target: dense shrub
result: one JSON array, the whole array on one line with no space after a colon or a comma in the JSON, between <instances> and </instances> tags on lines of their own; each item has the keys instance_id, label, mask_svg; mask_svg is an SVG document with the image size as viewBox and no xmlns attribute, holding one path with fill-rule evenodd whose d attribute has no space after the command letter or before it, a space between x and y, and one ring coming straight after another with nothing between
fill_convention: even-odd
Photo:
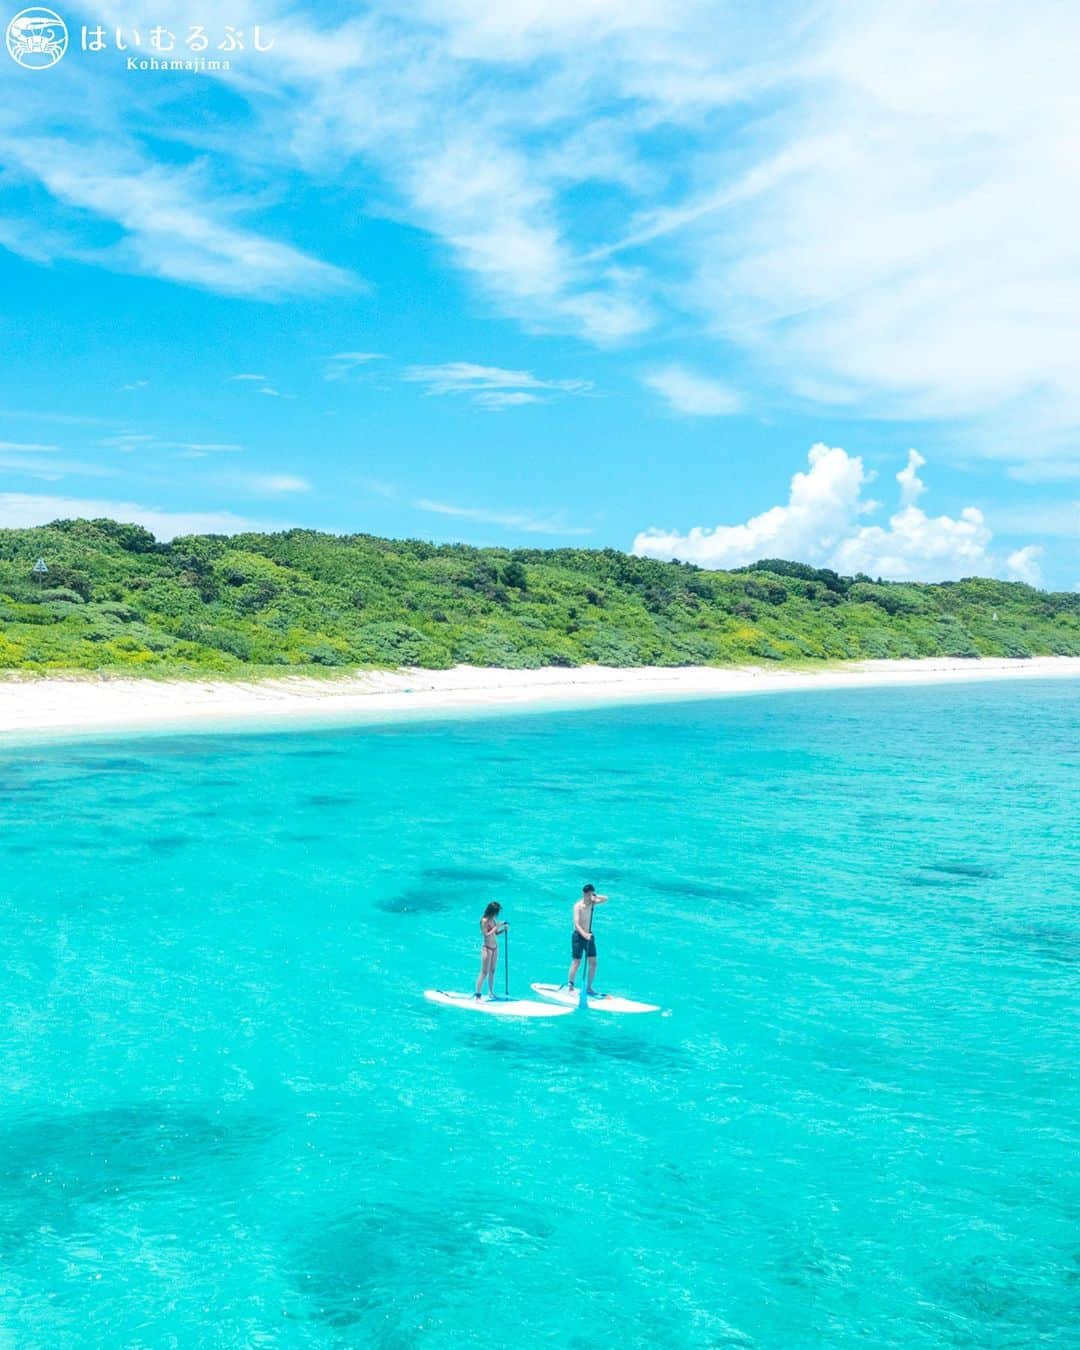
<instances>
[{"instance_id":1,"label":"dense shrub","mask_svg":"<svg viewBox=\"0 0 1080 1350\"><path fill-rule=\"evenodd\" d=\"M1023 585L978 578L941 585L893 584L783 560L766 560L735 572L715 572L603 550L495 550L294 530L274 535L189 536L161 545L140 527L109 521L67 521L32 530L0 530L0 669L123 668L154 673L240 673L261 667L447 666L455 662L528 668L589 662L620 665L851 659L872 656L1080 654L1080 595L1047 594ZM31 571L38 556L50 569L41 583Z\"/></svg>"}]
</instances>

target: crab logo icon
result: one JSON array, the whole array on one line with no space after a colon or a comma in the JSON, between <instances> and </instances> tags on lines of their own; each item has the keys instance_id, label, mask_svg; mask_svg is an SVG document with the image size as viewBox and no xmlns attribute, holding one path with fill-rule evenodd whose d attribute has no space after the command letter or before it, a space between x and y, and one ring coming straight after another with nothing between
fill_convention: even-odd
<instances>
[{"instance_id":1,"label":"crab logo icon","mask_svg":"<svg viewBox=\"0 0 1080 1350\"><path fill-rule=\"evenodd\" d=\"M23 9L9 22L6 33L7 48L13 60L25 69L37 70L50 68L61 60L68 48L68 32L65 22L52 10L40 7Z\"/></svg>"}]
</instances>

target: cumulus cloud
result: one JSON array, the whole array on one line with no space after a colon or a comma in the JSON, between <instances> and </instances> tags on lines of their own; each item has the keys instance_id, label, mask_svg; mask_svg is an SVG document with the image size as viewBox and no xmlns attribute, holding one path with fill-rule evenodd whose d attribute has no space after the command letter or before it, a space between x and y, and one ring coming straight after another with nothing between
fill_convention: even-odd
<instances>
[{"instance_id":1,"label":"cumulus cloud","mask_svg":"<svg viewBox=\"0 0 1080 1350\"><path fill-rule=\"evenodd\" d=\"M743 402L737 391L722 381L702 375L678 364L670 364L645 373L642 384L664 398L673 411L692 416L726 416L740 411Z\"/></svg>"},{"instance_id":2,"label":"cumulus cloud","mask_svg":"<svg viewBox=\"0 0 1080 1350\"><path fill-rule=\"evenodd\" d=\"M1044 555L1044 549L1040 546L1029 545L1010 554L1006 561L1007 573L1010 579L1023 582L1032 586L1040 586L1042 579L1042 573L1038 560Z\"/></svg>"},{"instance_id":3,"label":"cumulus cloud","mask_svg":"<svg viewBox=\"0 0 1080 1350\"><path fill-rule=\"evenodd\" d=\"M1015 551L1003 566L991 551L992 533L979 508L965 506L958 517L930 516L914 503L926 490L917 472L926 462L917 451L910 451L906 465L896 475L900 501L887 525L862 524L862 518L878 509L878 504L865 498L862 491L872 478L860 457L817 443L808 454L809 470L793 475L788 501L739 524L692 528L687 534L651 528L636 535L633 552L659 558L678 558L712 568L738 567L771 556L831 567L845 575L859 572L895 580L941 581L972 575L1008 575L1023 579L1037 575L1038 547L1028 546Z\"/></svg>"}]
</instances>

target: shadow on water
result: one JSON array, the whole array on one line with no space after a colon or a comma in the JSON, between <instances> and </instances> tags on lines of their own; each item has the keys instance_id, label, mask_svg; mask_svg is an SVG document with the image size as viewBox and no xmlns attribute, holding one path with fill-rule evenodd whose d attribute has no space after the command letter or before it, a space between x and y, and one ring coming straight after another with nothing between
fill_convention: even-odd
<instances>
[{"instance_id":1,"label":"shadow on water","mask_svg":"<svg viewBox=\"0 0 1080 1350\"><path fill-rule=\"evenodd\" d=\"M247 1116L223 1122L201 1112L150 1105L139 1105L65 1114L28 1113L0 1130L0 1250L12 1251L33 1240L40 1233L87 1225L85 1207L120 1201L130 1203L134 1197L172 1187L223 1162L233 1162L268 1139L272 1130L265 1121Z\"/></svg>"},{"instance_id":2,"label":"shadow on water","mask_svg":"<svg viewBox=\"0 0 1080 1350\"><path fill-rule=\"evenodd\" d=\"M423 869L424 880L466 884L475 883L503 883L511 879L508 873L502 870L470 867L438 866Z\"/></svg>"},{"instance_id":3,"label":"shadow on water","mask_svg":"<svg viewBox=\"0 0 1080 1350\"><path fill-rule=\"evenodd\" d=\"M1031 1278L1023 1282L999 1263L981 1257L931 1266L921 1281L921 1292L934 1320L947 1325L955 1317L962 1319L963 1325L972 1329L970 1344L1031 1345L1057 1335L1063 1325L1075 1324L1076 1294L1069 1286L1068 1276L1062 1270L1057 1281ZM994 1340L982 1340L979 1330Z\"/></svg>"},{"instance_id":4,"label":"shadow on water","mask_svg":"<svg viewBox=\"0 0 1080 1350\"><path fill-rule=\"evenodd\" d=\"M91 773L120 773L145 774L152 771L154 767L153 763L134 758L106 757L89 756L73 759L69 762Z\"/></svg>"},{"instance_id":5,"label":"shadow on water","mask_svg":"<svg viewBox=\"0 0 1080 1350\"><path fill-rule=\"evenodd\" d=\"M173 835L166 835L146 840L146 847L152 852L164 855L177 853L190 846L194 841L187 836Z\"/></svg>"},{"instance_id":6,"label":"shadow on water","mask_svg":"<svg viewBox=\"0 0 1080 1350\"><path fill-rule=\"evenodd\" d=\"M513 1243L515 1248L548 1242L555 1228L539 1214L477 1213L475 1208L437 1208L421 1202L404 1206L381 1201L352 1207L326 1223L320 1230L296 1245L292 1262L292 1283L306 1305L308 1319L342 1330L371 1323L363 1343L405 1347L414 1345L440 1296L432 1281L432 1270L453 1271L455 1287L478 1283L496 1255L500 1243Z\"/></svg>"},{"instance_id":7,"label":"shadow on water","mask_svg":"<svg viewBox=\"0 0 1080 1350\"><path fill-rule=\"evenodd\" d=\"M654 892L693 899L715 899L737 904L749 905L757 903L758 898L745 889L718 882L649 876L640 879L641 883Z\"/></svg>"},{"instance_id":8,"label":"shadow on water","mask_svg":"<svg viewBox=\"0 0 1080 1350\"><path fill-rule=\"evenodd\" d=\"M1056 963L1070 965L1080 963L1080 930L1052 924L1030 925L998 928L997 935L1003 942L1024 948L1036 956Z\"/></svg>"},{"instance_id":9,"label":"shadow on water","mask_svg":"<svg viewBox=\"0 0 1080 1350\"><path fill-rule=\"evenodd\" d=\"M446 912L453 907L445 897L434 890L418 886L410 888L393 896L376 901L376 908L386 913L401 915Z\"/></svg>"},{"instance_id":10,"label":"shadow on water","mask_svg":"<svg viewBox=\"0 0 1080 1350\"><path fill-rule=\"evenodd\" d=\"M958 889L971 891L974 879L966 876L949 876L922 871L905 874L903 879L905 883L912 886L935 889Z\"/></svg>"},{"instance_id":11,"label":"shadow on water","mask_svg":"<svg viewBox=\"0 0 1080 1350\"><path fill-rule=\"evenodd\" d=\"M1000 874L993 869L984 865L961 863L941 863L939 864L924 864L922 871L970 879L997 879Z\"/></svg>"},{"instance_id":12,"label":"shadow on water","mask_svg":"<svg viewBox=\"0 0 1080 1350\"><path fill-rule=\"evenodd\" d=\"M558 1019L559 1030L569 1028L571 1034L554 1039L535 1037L524 1038L496 1025L488 1030L471 1026L463 1029L463 1039L480 1054L492 1052L526 1070L531 1068L548 1075L553 1069L565 1069L575 1075L592 1066L602 1066L615 1061L646 1068L652 1073L683 1074L695 1069L694 1057L685 1048L659 1042L653 1033L632 1030L622 1018L618 1025L592 1025L592 1019L600 1019L605 1014L581 1014L579 1025L568 1027L571 1018ZM655 1015L648 1015L648 1020L655 1025Z\"/></svg>"}]
</instances>

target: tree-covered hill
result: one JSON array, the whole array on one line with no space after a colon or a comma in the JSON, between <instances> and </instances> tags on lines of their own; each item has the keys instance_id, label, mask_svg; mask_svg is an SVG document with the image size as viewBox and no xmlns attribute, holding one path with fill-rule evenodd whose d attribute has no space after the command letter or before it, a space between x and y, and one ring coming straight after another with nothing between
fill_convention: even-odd
<instances>
[{"instance_id":1,"label":"tree-covered hill","mask_svg":"<svg viewBox=\"0 0 1080 1350\"><path fill-rule=\"evenodd\" d=\"M1025 585L978 578L936 585L888 583L775 560L733 572L714 572L602 550L498 550L290 530L284 533L183 537L162 545L140 526L77 519L25 530L0 530L0 669L242 675L286 668L469 664L514 667L597 663L620 666L776 662L879 657L1080 655L1080 594L1046 594ZM34 573L40 557L49 570Z\"/></svg>"}]
</instances>

